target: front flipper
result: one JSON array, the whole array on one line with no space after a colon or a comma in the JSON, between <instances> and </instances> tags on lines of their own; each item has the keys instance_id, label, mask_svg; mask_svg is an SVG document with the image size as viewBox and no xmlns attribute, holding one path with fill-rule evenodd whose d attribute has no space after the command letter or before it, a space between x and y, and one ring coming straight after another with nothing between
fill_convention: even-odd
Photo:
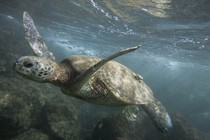
<instances>
[{"instance_id":1,"label":"front flipper","mask_svg":"<svg viewBox=\"0 0 210 140\"><path fill-rule=\"evenodd\" d=\"M152 102L147 104L142 105L142 107L151 119L154 126L159 130L164 133L170 132L169 131L169 129L173 127L172 124L171 120L163 105L156 99Z\"/></svg>"},{"instance_id":2,"label":"front flipper","mask_svg":"<svg viewBox=\"0 0 210 140\"><path fill-rule=\"evenodd\" d=\"M83 86L91 77L96 71L100 69L103 65L112 60L115 58L128 53L136 50L141 46L139 45L134 47L133 47L122 50L108 57L103 59L88 69L78 76L72 84L71 88L72 92L78 92Z\"/></svg>"},{"instance_id":3,"label":"front flipper","mask_svg":"<svg viewBox=\"0 0 210 140\"><path fill-rule=\"evenodd\" d=\"M42 38L36 28L34 24L33 20L27 12L25 11L23 14L23 24L26 34L26 38L28 41L36 56L43 57L54 61L55 59L55 58L52 53L52 52L49 51L48 48L42 39Z\"/></svg>"},{"instance_id":4,"label":"front flipper","mask_svg":"<svg viewBox=\"0 0 210 140\"><path fill-rule=\"evenodd\" d=\"M130 105L128 106L127 106L124 108L122 113L124 114L127 120L132 121L136 121L138 113L139 113L139 109L138 106L134 105Z\"/></svg>"}]
</instances>

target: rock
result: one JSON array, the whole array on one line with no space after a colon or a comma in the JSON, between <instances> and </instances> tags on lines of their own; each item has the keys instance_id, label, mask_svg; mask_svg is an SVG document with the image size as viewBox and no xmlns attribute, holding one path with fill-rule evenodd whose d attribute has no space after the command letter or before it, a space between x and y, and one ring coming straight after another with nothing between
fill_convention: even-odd
<instances>
[{"instance_id":1,"label":"rock","mask_svg":"<svg viewBox=\"0 0 210 140\"><path fill-rule=\"evenodd\" d=\"M119 111L121 109L118 107L103 106L94 104L87 103L89 102L84 102L80 103L81 111L81 134L80 132L81 138L83 140L91 140L93 130L95 127L96 123L102 119L102 118L106 118L105 117L113 112ZM87 117L88 115L88 119Z\"/></svg>"},{"instance_id":2,"label":"rock","mask_svg":"<svg viewBox=\"0 0 210 140\"><path fill-rule=\"evenodd\" d=\"M46 103L42 111L41 117L43 122L38 126L39 129L46 133L50 136L51 140L72 140L79 140L80 132L80 127L79 112L76 108L75 104L71 102L66 101L66 100L59 97L55 97L57 98L52 99Z\"/></svg>"},{"instance_id":3,"label":"rock","mask_svg":"<svg viewBox=\"0 0 210 140\"><path fill-rule=\"evenodd\" d=\"M159 140L176 140L181 138L183 140L205 140L204 136L201 133L185 120L183 119L181 115L175 113L171 115L173 122L174 127L173 128L170 133L166 134L163 134L157 130L156 129L152 124L150 120L147 115L143 112L142 111L136 122L130 122L126 120L122 114L114 114L110 116L99 121L96 126L93 133L92 140L108 140L106 139L113 140L150 140L154 139Z\"/></svg>"},{"instance_id":4,"label":"rock","mask_svg":"<svg viewBox=\"0 0 210 140\"><path fill-rule=\"evenodd\" d=\"M4 59L0 59L0 72L5 72L6 70L6 61Z\"/></svg>"},{"instance_id":5,"label":"rock","mask_svg":"<svg viewBox=\"0 0 210 140\"><path fill-rule=\"evenodd\" d=\"M48 136L42 132L38 130L32 128L28 130L14 138L10 139L13 140L50 140Z\"/></svg>"},{"instance_id":6,"label":"rock","mask_svg":"<svg viewBox=\"0 0 210 140\"><path fill-rule=\"evenodd\" d=\"M125 121L125 118L120 115L122 114L116 113L118 114L113 114L110 116L99 121L96 126L94 130L92 139L95 140L103 140L107 139L111 140L126 139L127 134L125 133L129 133L131 128L131 123L130 125L126 119ZM130 138L130 139L134 140L131 138Z\"/></svg>"},{"instance_id":7,"label":"rock","mask_svg":"<svg viewBox=\"0 0 210 140\"><path fill-rule=\"evenodd\" d=\"M174 113L172 116L172 117L174 124L174 129L170 135L170 137L174 139L174 140L180 138L178 137L182 137L182 140L205 140L206 138L201 133L182 117L182 115L177 113Z\"/></svg>"},{"instance_id":8,"label":"rock","mask_svg":"<svg viewBox=\"0 0 210 140\"><path fill-rule=\"evenodd\" d=\"M49 138L49 140L61 140L68 139L79 140L80 132L80 123L79 112L74 100L61 93L59 89L52 86L48 84L43 84L37 83L20 78L14 78L4 77L0 76L0 139L16 139L20 140L31 139L33 136L35 140L39 136L44 140Z\"/></svg>"},{"instance_id":9,"label":"rock","mask_svg":"<svg viewBox=\"0 0 210 140\"><path fill-rule=\"evenodd\" d=\"M45 97L39 92L40 90L39 88L35 88L34 86L27 83L27 81L21 81L20 79L12 78L8 78L0 77L0 133L0 137L6 137L15 135L20 133L28 129L35 121L37 116L39 116L40 112L42 108L45 103Z\"/></svg>"}]
</instances>

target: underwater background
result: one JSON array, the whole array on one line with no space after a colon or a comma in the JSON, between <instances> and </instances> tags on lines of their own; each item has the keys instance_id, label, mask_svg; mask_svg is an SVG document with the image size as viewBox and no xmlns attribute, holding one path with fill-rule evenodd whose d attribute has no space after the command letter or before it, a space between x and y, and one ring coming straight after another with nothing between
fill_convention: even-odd
<instances>
[{"instance_id":1,"label":"underwater background","mask_svg":"<svg viewBox=\"0 0 210 140\"><path fill-rule=\"evenodd\" d=\"M5 140L100 140L149 140L153 139L166 140L201 140L210 139L210 7L210 0L204 0L104 0L38 0L34 1L26 0L0 0L0 139ZM157 99L161 101L168 111L174 124L174 128L169 134L165 135L156 130L147 116L143 111L140 113L136 122L128 122L121 116L122 108L107 107L91 104L65 95L56 87L50 84L36 83L20 77L13 71L13 64L19 57L27 55L33 55L33 52L25 38L25 34L22 23L22 19L23 11L27 11L33 19L37 28L45 42L56 58L56 61L59 62L68 56L77 54L101 57L105 57L124 48L131 47L140 44L143 46L139 50L115 59L137 73L141 74L147 84L153 91Z\"/></svg>"}]
</instances>

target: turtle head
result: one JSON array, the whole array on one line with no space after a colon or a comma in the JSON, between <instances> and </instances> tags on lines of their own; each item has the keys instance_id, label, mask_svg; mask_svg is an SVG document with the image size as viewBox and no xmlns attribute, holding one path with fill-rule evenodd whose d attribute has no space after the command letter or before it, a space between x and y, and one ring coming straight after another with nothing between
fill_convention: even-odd
<instances>
[{"instance_id":1,"label":"turtle head","mask_svg":"<svg viewBox=\"0 0 210 140\"><path fill-rule=\"evenodd\" d=\"M20 58L15 62L14 67L15 71L20 75L28 79L38 82L47 82L48 76L49 78L52 74L54 70L56 63L53 61L42 57L30 56L25 56Z\"/></svg>"}]
</instances>

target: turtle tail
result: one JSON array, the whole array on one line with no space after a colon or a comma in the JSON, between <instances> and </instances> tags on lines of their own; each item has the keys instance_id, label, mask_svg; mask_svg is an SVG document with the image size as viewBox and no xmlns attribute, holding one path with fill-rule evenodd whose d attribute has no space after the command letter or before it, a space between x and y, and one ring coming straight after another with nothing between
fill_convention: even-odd
<instances>
[{"instance_id":1,"label":"turtle tail","mask_svg":"<svg viewBox=\"0 0 210 140\"><path fill-rule=\"evenodd\" d=\"M150 103L142 105L142 107L151 119L154 126L160 131L164 133L168 133L171 128L173 127L170 117L166 111L166 110L162 104L156 99L154 99L154 101Z\"/></svg>"}]
</instances>

